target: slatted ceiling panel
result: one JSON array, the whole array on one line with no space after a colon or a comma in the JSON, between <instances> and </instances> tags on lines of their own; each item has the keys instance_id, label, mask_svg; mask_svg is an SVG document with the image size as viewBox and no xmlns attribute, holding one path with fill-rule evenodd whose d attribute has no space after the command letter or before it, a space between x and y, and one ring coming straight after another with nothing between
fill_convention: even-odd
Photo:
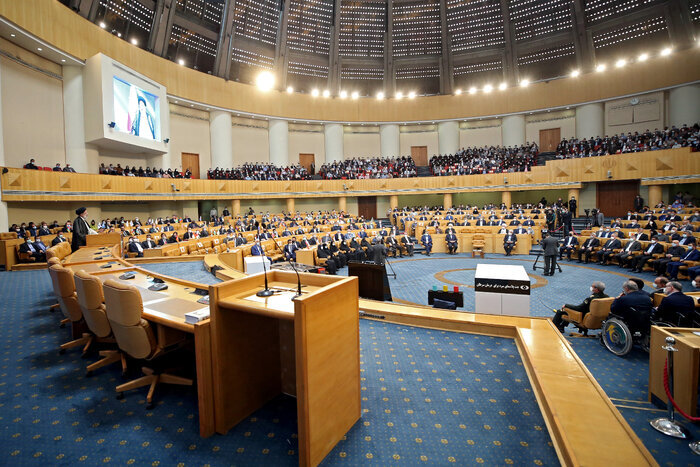
<instances>
[{"instance_id":1,"label":"slatted ceiling panel","mask_svg":"<svg viewBox=\"0 0 700 467\"><path fill-rule=\"evenodd\" d=\"M115 16L127 22L131 25L150 33L154 12L137 0L100 0L100 6L104 8L105 12L105 18L109 18L109 16ZM123 33L125 31L119 31Z\"/></svg>"},{"instance_id":2,"label":"slatted ceiling panel","mask_svg":"<svg viewBox=\"0 0 700 467\"><path fill-rule=\"evenodd\" d=\"M656 16L625 25L616 27L610 30L597 32L592 35L593 44L596 50L596 58L600 60L604 58L613 57L627 53L632 53L637 54L644 51L648 47L659 49L669 44L669 39L666 22L664 16Z\"/></svg>"},{"instance_id":3,"label":"slatted ceiling panel","mask_svg":"<svg viewBox=\"0 0 700 467\"><path fill-rule=\"evenodd\" d=\"M502 74L503 68L503 63L501 58L497 58L489 61L459 65L454 65L454 76L465 76L489 73L493 74L495 72Z\"/></svg>"},{"instance_id":4,"label":"slatted ceiling panel","mask_svg":"<svg viewBox=\"0 0 700 467\"><path fill-rule=\"evenodd\" d=\"M518 67L520 76L532 80L550 78L567 75L576 65L574 44L571 43L540 50L518 57Z\"/></svg>"},{"instance_id":5,"label":"slatted ceiling panel","mask_svg":"<svg viewBox=\"0 0 700 467\"><path fill-rule=\"evenodd\" d=\"M451 51L456 52L484 48L501 46L505 43L503 21L500 0L478 0L474 1L464 0L447 0L447 5L446 15L448 32L451 39Z\"/></svg>"},{"instance_id":6,"label":"slatted ceiling panel","mask_svg":"<svg viewBox=\"0 0 700 467\"><path fill-rule=\"evenodd\" d=\"M341 0L339 40L339 52L342 57L383 57L384 49L384 36L386 29L386 0Z\"/></svg>"},{"instance_id":7,"label":"slatted ceiling panel","mask_svg":"<svg viewBox=\"0 0 700 467\"><path fill-rule=\"evenodd\" d=\"M421 94L438 94L440 89L439 75L440 77L439 67L436 65L423 65L425 66L415 65L417 66L403 67L396 69L396 82L397 90L401 91L405 94L411 91Z\"/></svg>"},{"instance_id":8,"label":"slatted ceiling panel","mask_svg":"<svg viewBox=\"0 0 700 467\"><path fill-rule=\"evenodd\" d=\"M586 21L591 24L607 19L614 16L624 15L637 9L655 3L660 3L659 0L585 0L585 11Z\"/></svg>"},{"instance_id":9,"label":"slatted ceiling panel","mask_svg":"<svg viewBox=\"0 0 700 467\"><path fill-rule=\"evenodd\" d=\"M511 0L509 7L509 16L515 32L515 40L520 41L537 38L562 31L571 31L573 27L572 20L572 14L573 0Z\"/></svg>"},{"instance_id":10,"label":"slatted ceiling panel","mask_svg":"<svg viewBox=\"0 0 700 467\"><path fill-rule=\"evenodd\" d=\"M276 44L278 26L280 17L279 4L279 0L241 0L235 2L234 16L233 20L235 28L235 32L236 36L241 36L265 43L274 47Z\"/></svg>"},{"instance_id":11,"label":"slatted ceiling panel","mask_svg":"<svg viewBox=\"0 0 700 467\"><path fill-rule=\"evenodd\" d=\"M186 14L191 15L217 25L220 25L223 12L224 2L199 0L177 0L176 6L178 10Z\"/></svg>"},{"instance_id":12,"label":"slatted ceiling panel","mask_svg":"<svg viewBox=\"0 0 700 467\"><path fill-rule=\"evenodd\" d=\"M442 37L439 0L418 0L418 1L393 2L393 56L398 57L432 55L441 55Z\"/></svg>"},{"instance_id":13,"label":"slatted ceiling panel","mask_svg":"<svg viewBox=\"0 0 700 467\"><path fill-rule=\"evenodd\" d=\"M384 68L358 67L346 67L344 66L341 70L341 79L356 80L376 80L383 81Z\"/></svg>"},{"instance_id":14,"label":"slatted ceiling panel","mask_svg":"<svg viewBox=\"0 0 700 467\"><path fill-rule=\"evenodd\" d=\"M396 80L409 79L415 79L430 78L439 77L439 70L438 66L418 66L402 68L396 70Z\"/></svg>"},{"instance_id":15,"label":"slatted ceiling panel","mask_svg":"<svg viewBox=\"0 0 700 467\"><path fill-rule=\"evenodd\" d=\"M341 69L341 88L349 92L357 91L362 95L373 95L382 89L383 85L384 71L383 67L359 67L343 66Z\"/></svg>"},{"instance_id":16,"label":"slatted ceiling panel","mask_svg":"<svg viewBox=\"0 0 700 467\"><path fill-rule=\"evenodd\" d=\"M288 73L295 74L305 76L327 78L328 76L328 66L310 64L290 61L288 65Z\"/></svg>"},{"instance_id":17,"label":"slatted ceiling panel","mask_svg":"<svg viewBox=\"0 0 700 467\"><path fill-rule=\"evenodd\" d=\"M330 43L330 29L332 23L334 0L290 0L290 5L287 28L287 41L289 49L299 52L325 55L329 55Z\"/></svg>"},{"instance_id":18,"label":"slatted ceiling panel","mask_svg":"<svg viewBox=\"0 0 700 467\"><path fill-rule=\"evenodd\" d=\"M272 56L273 52L269 55L264 55L234 47L232 50L232 60L235 62L267 70L272 70L274 66L274 56Z\"/></svg>"},{"instance_id":19,"label":"slatted ceiling panel","mask_svg":"<svg viewBox=\"0 0 700 467\"><path fill-rule=\"evenodd\" d=\"M171 32L170 45L177 44L187 47L189 49L214 57L216 54L216 43L213 41L194 32L187 30L176 24L174 24Z\"/></svg>"}]
</instances>

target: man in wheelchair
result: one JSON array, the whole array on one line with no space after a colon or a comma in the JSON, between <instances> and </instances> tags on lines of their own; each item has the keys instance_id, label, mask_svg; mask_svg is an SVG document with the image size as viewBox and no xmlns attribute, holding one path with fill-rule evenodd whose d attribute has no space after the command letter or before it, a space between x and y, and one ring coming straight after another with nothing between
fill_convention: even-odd
<instances>
[{"instance_id":1,"label":"man in wheelchair","mask_svg":"<svg viewBox=\"0 0 700 467\"><path fill-rule=\"evenodd\" d=\"M666 284L664 291L665 296L652 316L652 321L661 321L669 324L675 327L694 327L695 309L695 304L693 298L682 293L682 285L676 281L671 281Z\"/></svg>"},{"instance_id":2,"label":"man in wheelchair","mask_svg":"<svg viewBox=\"0 0 700 467\"><path fill-rule=\"evenodd\" d=\"M636 282L632 280L628 280L622 285L623 292L615 299L611 305L611 314L620 318L629 326L631 331L642 331L647 330L650 325L650 320L652 308L652 299L644 292L640 290Z\"/></svg>"}]
</instances>

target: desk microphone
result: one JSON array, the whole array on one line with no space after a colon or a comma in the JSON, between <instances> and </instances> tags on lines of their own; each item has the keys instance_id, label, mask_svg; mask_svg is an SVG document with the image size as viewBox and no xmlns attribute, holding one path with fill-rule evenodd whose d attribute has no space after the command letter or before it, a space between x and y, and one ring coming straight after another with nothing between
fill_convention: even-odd
<instances>
[{"instance_id":1,"label":"desk microphone","mask_svg":"<svg viewBox=\"0 0 700 467\"><path fill-rule=\"evenodd\" d=\"M256 296L261 297L268 297L273 295L275 293L269 289L268 285L268 281L266 268L265 263L266 257L264 254L264 250L261 242L260 244L261 252L261 256L263 260L264 278L264 289L256 293Z\"/></svg>"},{"instance_id":2,"label":"desk microphone","mask_svg":"<svg viewBox=\"0 0 700 467\"><path fill-rule=\"evenodd\" d=\"M301 284L299 272L291 261L291 260L287 259L288 262L296 274L298 282L297 286L297 294L292 298L294 298L298 297L302 295L302 286ZM277 247L282 253L284 256L284 250L280 248L274 237L272 237L273 241Z\"/></svg>"}]
</instances>

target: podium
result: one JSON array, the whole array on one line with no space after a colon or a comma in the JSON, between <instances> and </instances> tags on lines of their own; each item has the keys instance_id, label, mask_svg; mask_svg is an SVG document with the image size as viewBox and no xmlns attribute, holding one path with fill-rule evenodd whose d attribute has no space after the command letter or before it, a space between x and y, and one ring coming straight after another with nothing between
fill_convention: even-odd
<instances>
[{"instance_id":1,"label":"podium","mask_svg":"<svg viewBox=\"0 0 700 467\"><path fill-rule=\"evenodd\" d=\"M223 434L279 394L284 393L297 397L297 406L299 466L317 466L358 420L361 416L358 278L301 273L303 296L293 299L297 286L296 273L274 270L267 273L269 288L276 292L270 297L263 298L255 296L264 286L264 274L258 274L209 287L211 317L213 390L216 432Z\"/></svg>"},{"instance_id":2,"label":"podium","mask_svg":"<svg viewBox=\"0 0 700 467\"><path fill-rule=\"evenodd\" d=\"M380 265L373 263L367 263L352 261L348 263L348 276L354 276L358 278L359 284L359 297L370 299L381 301L392 301L390 288L386 274L385 265Z\"/></svg>"},{"instance_id":3,"label":"podium","mask_svg":"<svg viewBox=\"0 0 700 467\"><path fill-rule=\"evenodd\" d=\"M488 264L478 264L475 274L475 312L485 314L529 316L530 310L530 280L523 266L519 266Z\"/></svg>"}]
</instances>

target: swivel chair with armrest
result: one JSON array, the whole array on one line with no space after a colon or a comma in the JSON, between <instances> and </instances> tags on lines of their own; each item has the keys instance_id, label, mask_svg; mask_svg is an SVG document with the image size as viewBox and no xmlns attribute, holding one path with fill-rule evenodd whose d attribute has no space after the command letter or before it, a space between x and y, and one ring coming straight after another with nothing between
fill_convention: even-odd
<instances>
[{"instance_id":1,"label":"swivel chair with armrest","mask_svg":"<svg viewBox=\"0 0 700 467\"><path fill-rule=\"evenodd\" d=\"M72 340L61 345L59 353L63 354L68 349L79 346L84 345L83 354L87 352L92 342L92 338L91 334L87 333L87 327L84 320L81 309L78 303L75 288L74 276L72 271L58 264L54 264L49 268L54 292L60 307L66 319L71 324Z\"/></svg>"},{"instance_id":2,"label":"swivel chair with armrest","mask_svg":"<svg viewBox=\"0 0 700 467\"><path fill-rule=\"evenodd\" d=\"M567 314L562 317L564 321L566 321L577 327L583 336L587 336L589 330L600 329L604 320L608 317L612 303L615 299L611 297L595 299L590 302L589 312L584 315L579 311L564 307Z\"/></svg>"}]
</instances>

